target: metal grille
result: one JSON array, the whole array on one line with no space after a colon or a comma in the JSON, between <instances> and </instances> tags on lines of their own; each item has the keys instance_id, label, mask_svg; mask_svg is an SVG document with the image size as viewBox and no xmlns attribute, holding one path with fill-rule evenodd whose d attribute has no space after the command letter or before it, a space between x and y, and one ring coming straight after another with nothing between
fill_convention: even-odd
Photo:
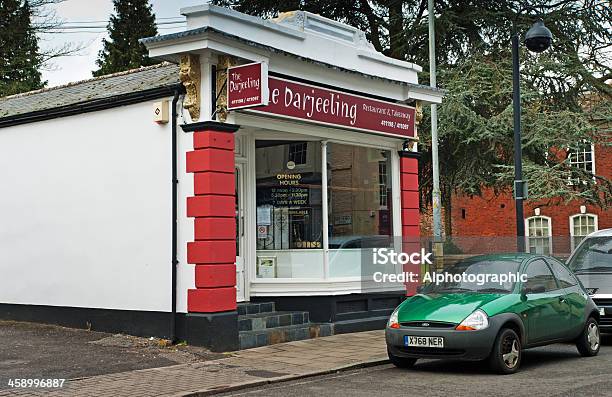
<instances>
[{"instance_id":1,"label":"metal grille","mask_svg":"<svg viewBox=\"0 0 612 397\"><path fill-rule=\"evenodd\" d=\"M611 327L612 327L612 317L602 317L600 320L600 326Z\"/></svg>"},{"instance_id":2,"label":"metal grille","mask_svg":"<svg viewBox=\"0 0 612 397\"><path fill-rule=\"evenodd\" d=\"M443 322L437 322L417 321L413 321L411 322L401 322L400 325L403 326L407 327L430 328L454 328L458 324ZM430 324L424 326L423 324Z\"/></svg>"},{"instance_id":3,"label":"metal grille","mask_svg":"<svg viewBox=\"0 0 612 397\"><path fill-rule=\"evenodd\" d=\"M597 299L593 299L597 306L612 306L612 298L603 299L599 299L595 298Z\"/></svg>"}]
</instances>

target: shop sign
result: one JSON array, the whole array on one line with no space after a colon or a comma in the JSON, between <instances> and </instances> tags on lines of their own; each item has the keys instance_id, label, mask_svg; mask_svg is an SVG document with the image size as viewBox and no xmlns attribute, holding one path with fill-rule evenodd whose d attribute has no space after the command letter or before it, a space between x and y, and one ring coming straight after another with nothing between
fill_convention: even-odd
<instances>
[{"instance_id":1,"label":"shop sign","mask_svg":"<svg viewBox=\"0 0 612 397\"><path fill-rule=\"evenodd\" d=\"M415 108L404 105L377 100L347 93L274 77L268 77L269 98L267 106L259 107L251 111L271 114L292 119L297 119L330 126L357 130L374 133L407 138L415 137Z\"/></svg>"},{"instance_id":2,"label":"shop sign","mask_svg":"<svg viewBox=\"0 0 612 397\"><path fill-rule=\"evenodd\" d=\"M228 68L227 77L227 106L228 110L242 109L257 106L267 105L269 96L268 91L267 63L257 62Z\"/></svg>"},{"instance_id":3,"label":"shop sign","mask_svg":"<svg viewBox=\"0 0 612 397\"><path fill-rule=\"evenodd\" d=\"M283 207L306 206L309 204L309 189L302 187L286 187L272 188L271 191L272 205L275 207Z\"/></svg>"},{"instance_id":4,"label":"shop sign","mask_svg":"<svg viewBox=\"0 0 612 397\"><path fill-rule=\"evenodd\" d=\"M347 225L351 225L352 223L352 214L347 214L345 215L339 215L335 217L334 225L338 226Z\"/></svg>"},{"instance_id":5,"label":"shop sign","mask_svg":"<svg viewBox=\"0 0 612 397\"><path fill-rule=\"evenodd\" d=\"M277 207L284 207L305 206L309 204L309 189L305 187L300 186L302 175L298 173L279 173L275 175L279 186L271 188L271 192L272 206Z\"/></svg>"}]
</instances>

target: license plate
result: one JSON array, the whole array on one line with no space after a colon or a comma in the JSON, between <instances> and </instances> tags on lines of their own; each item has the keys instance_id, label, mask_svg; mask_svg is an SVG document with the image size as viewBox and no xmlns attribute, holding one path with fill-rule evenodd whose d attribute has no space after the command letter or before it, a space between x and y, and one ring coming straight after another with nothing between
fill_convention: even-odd
<instances>
[{"instance_id":1,"label":"license plate","mask_svg":"<svg viewBox=\"0 0 612 397\"><path fill-rule=\"evenodd\" d=\"M599 311L600 315L604 316L605 314L605 308L601 307L600 309L599 307Z\"/></svg>"},{"instance_id":2,"label":"license plate","mask_svg":"<svg viewBox=\"0 0 612 397\"><path fill-rule=\"evenodd\" d=\"M425 337L421 336L416 336L404 335L404 345L412 347L422 347L443 348L444 346L444 338L437 336L429 336Z\"/></svg>"}]
</instances>

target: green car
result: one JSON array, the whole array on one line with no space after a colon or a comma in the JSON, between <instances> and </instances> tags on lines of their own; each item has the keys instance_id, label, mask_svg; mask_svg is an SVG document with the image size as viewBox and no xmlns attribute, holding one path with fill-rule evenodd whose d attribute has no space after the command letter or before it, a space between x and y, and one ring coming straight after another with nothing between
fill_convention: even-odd
<instances>
[{"instance_id":1,"label":"green car","mask_svg":"<svg viewBox=\"0 0 612 397\"><path fill-rule=\"evenodd\" d=\"M410 367L420 358L450 358L468 360L488 360L491 368L499 373L508 374L516 372L520 366L523 349L560 342L574 342L581 356L596 356L600 349L599 311L580 283L562 263L551 257L528 254L499 254L473 257L462 261L445 270L447 275L457 275L436 283L431 283L422 288L418 294L407 299L399 305L391 315L386 328L386 341L390 362L399 367ZM493 276L516 274L515 278L508 277L502 282Z\"/></svg>"}]
</instances>

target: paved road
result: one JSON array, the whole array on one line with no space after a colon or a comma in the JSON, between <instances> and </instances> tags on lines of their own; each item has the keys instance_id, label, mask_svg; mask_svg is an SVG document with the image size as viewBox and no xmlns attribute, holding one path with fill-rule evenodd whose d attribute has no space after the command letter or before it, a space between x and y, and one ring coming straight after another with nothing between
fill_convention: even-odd
<instances>
[{"instance_id":1,"label":"paved road","mask_svg":"<svg viewBox=\"0 0 612 397\"><path fill-rule=\"evenodd\" d=\"M259 396L326 396L330 395L355 396L401 396L405 395L422 396L513 396L612 396L612 337L606 337L599 356L592 358L583 358L578 355L574 346L561 344L529 350L525 352L521 371L515 375L503 376L488 373L484 364L434 360L422 360L411 370L397 369L391 365L387 365L284 383L273 384L265 387L241 390L226 395Z\"/></svg>"}]
</instances>

